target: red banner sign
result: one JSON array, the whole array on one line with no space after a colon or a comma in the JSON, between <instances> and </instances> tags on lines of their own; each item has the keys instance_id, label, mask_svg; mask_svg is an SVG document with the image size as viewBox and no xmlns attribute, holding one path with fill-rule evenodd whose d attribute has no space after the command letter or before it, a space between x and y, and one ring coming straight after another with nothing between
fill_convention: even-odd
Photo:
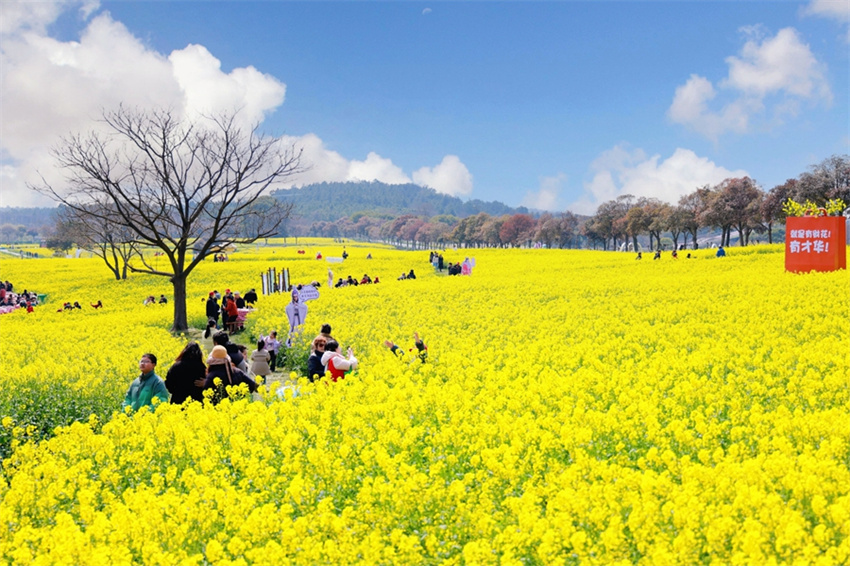
<instances>
[{"instance_id":1,"label":"red banner sign","mask_svg":"<svg viewBox=\"0 0 850 566\"><path fill-rule=\"evenodd\" d=\"M832 271L840 269L846 269L846 226L844 217L825 217L790 217L786 219L785 263L786 271L797 272L822 271Z\"/></svg>"}]
</instances>

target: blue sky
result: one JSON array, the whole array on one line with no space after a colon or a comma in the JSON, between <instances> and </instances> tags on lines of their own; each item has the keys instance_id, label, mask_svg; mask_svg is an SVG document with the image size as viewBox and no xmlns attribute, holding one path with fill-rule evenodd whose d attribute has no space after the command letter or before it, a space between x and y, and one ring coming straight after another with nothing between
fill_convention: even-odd
<instances>
[{"instance_id":1,"label":"blue sky","mask_svg":"<svg viewBox=\"0 0 850 566\"><path fill-rule=\"evenodd\" d=\"M804 2L224 2L67 2L59 3L4 2L2 62L2 206L21 206L44 203L24 188L37 172L59 182L46 150L64 133L88 129L99 109L121 102L142 106L167 104L187 113L238 106L266 132L303 146L312 170L293 184L360 179L420 183L450 194L556 211L593 212L600 202L628 193L671 201L701 185L717 183L727 176L749 174L767 190L831 155L850 153L850 71L848 35L850 1Z\"/></svg>"}]
</instances>

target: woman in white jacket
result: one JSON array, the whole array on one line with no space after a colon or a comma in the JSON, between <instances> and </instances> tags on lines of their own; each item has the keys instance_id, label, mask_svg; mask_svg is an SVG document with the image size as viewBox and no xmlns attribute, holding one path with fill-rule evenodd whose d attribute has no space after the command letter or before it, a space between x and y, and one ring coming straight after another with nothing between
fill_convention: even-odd
<instances>
[{"instance_id":1,"label":"woman in white jacket","mask_svg":"<svg viewBox=\"0 0 850 566\"><path fill-rule=\"evenodd\" d=\"M326 368L331 380L335 382L339 379L344 378L344 374L348 371L357 369L358 365L358 361L354 356L352 347L348 347L348 358L342 356L341 347L338 342L334 340L329 340L325 347L325 352L322 356L322 363Z\"/></svg>"}]
</instances>

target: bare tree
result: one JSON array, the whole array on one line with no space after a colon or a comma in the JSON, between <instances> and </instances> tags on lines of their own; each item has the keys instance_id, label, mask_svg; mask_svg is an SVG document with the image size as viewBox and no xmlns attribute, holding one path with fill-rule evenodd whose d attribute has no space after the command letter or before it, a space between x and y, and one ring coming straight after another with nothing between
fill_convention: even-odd
<instances>
[{"instance_id":1,"label":"bare tree","mask_svg":"<svg viewBox=\"0 0 850 566\"><path fill-rule=\"evenodd\" d=\"M793 187L796 182L796 179L790 179L785 183L774 187L767 193L762 201L760 209L761 220L768 235L768 240L771 245L773 243L772 234L774 222L780 222L784 221L785 215L782 210L782 206L788 200L789 187Z\"/></svg>"},{"instance_id":2,"label":"bare tree","mask_svg":"<svg viewBox=\"0 0 850 566\"><path fill-rule=\"evenodd\" d=\"M92 222L109 221L128 232L136 246L155 248L167 259L167 268L152 267L140 253L129 266L131 271L168 277L174 288L174 332L187 331L186 298L186 278L203 259L232 244L244 244L275 235L292 210L292 205L267 200L259 210L254 204L263 194L300 170L300 150L277 139L260 136L255 128L247 132L239 127L235 115L231 114L189 122L182 121L170 110L141 111L122 108L102 114L108 133L77 134L66 138L52 151L57 164L66 170L67 188L55 188L45 181L32 188L52 198Z\"/></svg>"},{"instance_id":3,"label":"bare tree","mask_svg":"<svg viewBox=\"0 0 850 566\"><path fill-rule=\"evenodd\" d=\"M126 279L131 259L139 252L134 240L134 236L127 227L116 223L113 219L118 217L114 210L94 211L88 209L84 215L79 211L62 205L58 210L56 222L57 231L68 234L69 238L79 247L89 250L95 255L101 258L117 280Z\"/></svg>"},{"instance_id":4,"label":"bare tree","mask_svg":"<svg viewBox=\"0 0 850 566\"><path fill-rule=\"evenodd\" d=\"M577 232L579 224L579 219L573 212L567 211L562 213L558 219L559 237L559 248L565 248L572 245L573 240L578 236Z\"/></svg>"},{"instance_id":5,"label":"bare tree","mask_svg":"<svg viewBox=\"0 0 850 566\"><path fill-rule=\"evenodd\" d=\"M823 203L828 200L840 198L846 202L850 202L850 155L834 155L818 163L811 166L808 171L799 176L799 180L794 187L790 197L801 202L808 199L818 203Z\"/></svg>"}]
</instances>

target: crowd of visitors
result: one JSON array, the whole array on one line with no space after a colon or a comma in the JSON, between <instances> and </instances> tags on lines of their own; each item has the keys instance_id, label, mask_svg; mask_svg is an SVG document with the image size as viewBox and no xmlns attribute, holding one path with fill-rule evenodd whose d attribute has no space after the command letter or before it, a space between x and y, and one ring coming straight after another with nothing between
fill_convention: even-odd
<instances>
[{"instance_id":1,"label":"crowd of visitors","mask_svg":"<svg viewBox=\"0 0 850 566\"><path fill-rule=\"evenodd\" d=\"M259 389L258 381L263 382L273 374L278 351L282 346L274 330L267 337L260 336L255 349L251 354L249 368L246 347L231 342L227 332L219 331L213 335L213 346L205 361L200 345L194 341L189 342L178 355L163 380L156 374L157 358L153 353L142 354L139 364L140 375L131 383L122 405L135 411L144 406L154 406L154 400L180 405L188 400L203 402L207 397L214 405L229 396L228 387L245 383L249 392L254 393ZM311 351L307 363L307 378L312 383L327 378L327 383L337 382L358 369L359 363L350 345L343 354L343 348L333 336L330 324L323 324L318 335L311 341ZM418 333L414 332L414 347L407 351L416 353L410 359L426 362L428 350ZM384 343L396 357L405 358L405 350L388 339ZM283 387L298 387L291 384ZM207 389L212 391L205 396Z\"/></svg>"},{"instance_id":2,"label":"crowd of visitors","mask_svg":"<svg viewBox=\"0 0 850 566\"><path fill-rule=\"evenodd\" d=\"M0 281L0 314L5 314L16 310L22 308L27 310L27 312L32 312L34 307L39 305L38 295L25 289L22 293L14 293L14 285L8 281Z\"/></svg>"},{"instance_id":3,"label":"crowd of visitors","mask_svg":"<svg viewBox=\"0 0 850 566\"><path fill-rule=\"evenodd\" d=\"M233 291L226 289L224 295L215 290L211 291L206 300L206 315L208 319L208 329L222 327L232 334L243 331L245 318L258 299L257 292L253 288L242 297L239 291ZM221 317L221 326L219 326L219 317Z\"/></svg>"},{"instance_id":4,"label":"crowd of visitors","mask_svg":"<svg viewBox=\"0 0 850 566\"><path fill-rule=\"evenodd\" d=\"M350 275L345 279L340 278L334 286L336 288L351 286L355 286L367 284L375 284L380 283L379 277L376 276L373 280L368 274L364 274L363 278L358 281L358 280Z\"/></svg>"}]
</instances>

